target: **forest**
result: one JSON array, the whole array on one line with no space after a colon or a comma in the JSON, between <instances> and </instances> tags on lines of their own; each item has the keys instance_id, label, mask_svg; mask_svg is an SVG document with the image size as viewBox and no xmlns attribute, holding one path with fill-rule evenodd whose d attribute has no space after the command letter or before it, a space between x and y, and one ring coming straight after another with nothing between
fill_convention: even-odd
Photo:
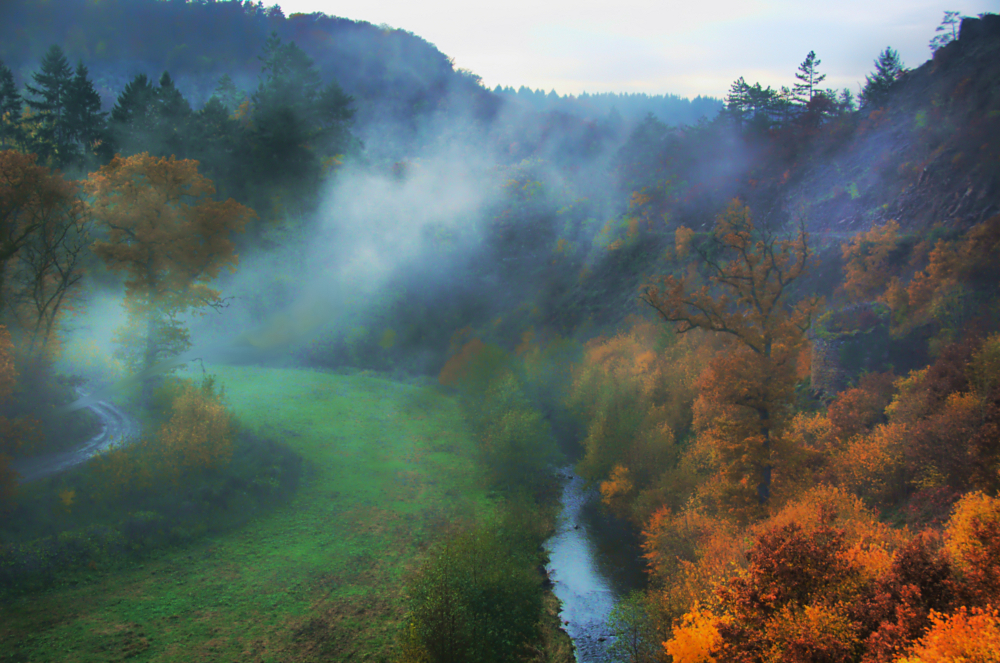
<instances>
[{"instance_id":1,"label":"forest","mask_svg":"<svg viewBox=\"0 0 1000 663\"><path fill-rule=\"evenodd\" d=\"M1000 43L1000 16L945 13L925 63L909 69L891 46L876 54L860 93L825 88L821 57L805 53L791 88L735 79L725 98L601 93L569 95L485 85L430 43L404 30L240 0L64 0L56 13L31 0L11 0L0 15L0 661L378 660L405 663L522 661L927 663L1000 661ZM572 625L551 541L581 525L566 519L568 477L577 477L638 583L616 594L598 643L584 643Z\"/></svg>"}]
</instances>

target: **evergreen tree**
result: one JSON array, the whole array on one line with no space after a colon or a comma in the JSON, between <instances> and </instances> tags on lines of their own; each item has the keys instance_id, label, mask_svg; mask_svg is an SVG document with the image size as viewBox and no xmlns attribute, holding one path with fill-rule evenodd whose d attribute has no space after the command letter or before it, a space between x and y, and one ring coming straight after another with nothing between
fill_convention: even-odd
<instances>
[{"instance_id":1,"label":"evergreen tree","mask_svg":"<svg viewBox=\"0 0 1000 663\"><path fill-rule=\"evenodd\" d=\"M12 71L0 60L0 148L7 149L17 145L21 142L20 120L22 109L22 99L17 90Z\"/></svg>"},{"instance_id":2,"label":"evergreen tree","mask_svg":"<svg viewBox=\"0 0 1000 663\"><path fill-rule=\"evenodd\" d=\"M837 99L838 104L844 113L848 113L853 112L856 108L855 98L850 89L844 88L839 95Z\"/></svg>"},{"instance_id":3,"label":"evergreen tree","mask_svg":"<svg viewBox=\"0 0 1000 663\"><path fill-rule=\"evenodd\" d=\"M875 71L867 76L865 85L860 95L861 107L873 107L883 102L893 84L905 74L898 52L889 47L887 47L874 62L875 66Z\"/></svg>"},{"instance_id":4,"label":"evergreen tree","mask_svg":"<svg viewBox=\"0 0 1000 663\"><path fill-rule=\"evenodd\" d=\"M957 39L958 37L958 30L962 18L959 11L945 11L941 24L936 28L935 32L938 33L930 42L929 47L933 53L940 48Z\"/></svg>"},{"instance_id":5,"label":"evergreen tree","mask_svg":"<svg viewBox=\"0 0 1000 663\"><path fill-rule=\"evenodd\" d=\"M113 138L115 151L128 155L144 152L160 156L186 157L189 150L189 126L192 116L191 106L177 88L169 74L165 71L159 81L159 86L154 86L145 74L136 75L119 96L111 114L110 132Z\"/></svg>"},{"instance_id":6,"label":"evergreen tree","mask_svg":"<svg viewBox=\"0 0 1000 663\"><path fill-rule=\"evenodd\" d=\"M246 98L246 94L236 86L231 77L227 73L220 78L215 90L213 96L218 99L226 110L231 114L235 113Z\"/></svg>"},{"instance_id":7,"label":"evergreen tree","mask_svg":"<svg viewBox=\"0 0 1000 663\"><path fill-rule=\"evenodd\" d=\"M176 87L169 73L164 72L160 78L159 85L155 92L156 102L156 123L164 155L186 156L186 145L192 111L189 103Z\"/></svg>"},{"instance_id":8,"label":"evergreen tree","mask_svg":"<svg viewBox=\"0 0 1000 663\"><path fill-rule=\"evenodd\" d=\"M39 71L33 74L32 78L36 86L26 85L27 91L35 96L26 100L28 105L36 114L34 118L35 129L31 147L44 160L53 160L59 166L74 159L75 151L67 124L66 106L71 93L73 71L59 45L53 45L43 58Z\"/></svg>"},{"instance_id":9,"label":"evergreen tree","mask_svg":"<svg viewBox=\"0 0 1000 663\"><path fill-rule=\"evenodd\" d=\"M731 117L740 125L747 119L749 87L742 76L731 85L729 92L725 98L726 110Z\"/></svg>"},{"instance_id":10,"label":"evergreen tree","mask_svg":"<svg viewBox=\"0 0 1000 663\"><path fill-rule=\"evenodd\" d=\"M335 82L323 87L321 77L312 60L293 43L283 44L277 34L273 33L264 46L262 79L252 99L253 113L253 138L256 168L267 171L273 179L277 175L279 185L289 190L298 190L316 184L322 171L321 160L354 151L355 142L348 130L355 111L349 107L353 100Z\"/></svg>"},{"instance_id":11,"label":"evergreen tree","mask_svg":"<svg viewBox=\"0 0 1000 663\"><path fill-rule=\"evenodd\" d=\"M795 76L800 82L795 84L793 90L795 95L796 101L803 105L808 104L819 91L819 84L826 78L826 74L818 74L818 67L821 63L821 60L817 58L814 51L810 51L805 60L801 63Z\"/></svg>"},{"instance_id":12,"label":"evergreen tree","mask_svg":"<svg viewBox=\"0 0 1000 663\"><path fill-rule=\"evenodd\" d=\"M233 118L232 111L214 94L201 110L193 115L190 124L190 156L198 161L202 170L215 182L220 198L232 197L248 201L252 196L248 188L250 178L245 169L249 161L247 136L239 121Z\"/></svg>"},{"instance_id":13,"label":"evergreen tree","mask_svg":"<svg viewBox=\"0 0 1000 663\"><path fill-rule=\"evenodd\" d=\"M68 139L83 156L84 165L90 166L95 153L101 153L103 157L111 157L106 153L105 140L105 121L106 113L101 112L101 99L89 77L88 68L80 61L77 66L74 77L71 82L66 105L66 122Z\"/></svg>"},{"instance_id":14,"label":"evergreen tree","mask_svg":"<svg viewBox=\"0 0 1000 663\"><path fill-rule=\"evenodd\" d=\"M114 145L113 151L128 155L144 151L149 151L148 142L155 129L155 89L145 74L138 74L127 84L117 99L116 104L112 109L109 131ZM147 145L145 150L142 145Z\"/></svg>"}]
</instances>

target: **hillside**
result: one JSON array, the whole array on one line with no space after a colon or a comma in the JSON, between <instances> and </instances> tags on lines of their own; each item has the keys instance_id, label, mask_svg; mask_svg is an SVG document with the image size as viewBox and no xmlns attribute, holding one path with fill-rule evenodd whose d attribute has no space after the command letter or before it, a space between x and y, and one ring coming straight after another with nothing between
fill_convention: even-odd
<instances>
[{"instance_id":1,"label":"hillside","mask_svg":"<svg viewBox=\"0 0 1000 663\"><path fill-rule=\"evenodd\" d=\"M964 230L1000 212L1000 17L991 14L981 19L964 19L959 39L939 50L933 58L900 79L880 106L832 116L804 116L791 123L761 129L735 127L721 116L705 128L671 130L654 121L638 128L619 153L616 170L622 191L619 204L632 194L623 217L642 220L639 233L617 250L598 257L592 268L596 288L581 287L574 290L575 305L612 324L638 310L635 294L644 274L655 273L660 255L673 244L674 228L681 226L706 231L730 199L740 198L754 211L756 220L779 232L802 223L822 252L824 265L809 286L830 295L833 282L829 274L840 270L840 245L853 234L896 219L905 234Z\"/></svg>"},{"instance_id":2,"label":"hillside","mask_svg":"<svg viewBox=\"0 0 1000 663\"><path fill-rule=\"evenodd\" d=\"M357 128L363 140L391 129L403 142L418 140L427 131L440 131L440 116L490 123L507 103L522 112L562 114L589 121L605 118L613 110L630 125L651 112L669 124L692 123L719 110L720 101L706 98L690 100L671 95L588 95L579 99L550 93L509 94L484 89L475 73L455 68L450 58L424 39L406 30L317 13L284 15L278 4L265 9L263 3L237 0L183 3L160 0L59 1L59 12L50 11L47 4L23 0L4 2L0 24L0 57L22 81L27 81L50 45L61 44L72 64L81 59L89 66L105 108L110 108L126 83L138 72L155 79L167 70L192 105L199 108L211 97L221 76L227 75L247 94L256 88L261 71L259 58L267 38L272 32L302 48L316 63L326 82L335 81L355 98Z\"/></svg>"}]
</instances>

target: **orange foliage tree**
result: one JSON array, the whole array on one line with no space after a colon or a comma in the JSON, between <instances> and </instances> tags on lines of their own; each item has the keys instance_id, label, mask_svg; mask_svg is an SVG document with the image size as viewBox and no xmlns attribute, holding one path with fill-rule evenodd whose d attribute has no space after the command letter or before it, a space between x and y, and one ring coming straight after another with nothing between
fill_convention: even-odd
<instances>
[{"instance_id":1,"label":"orange foliage tree","mask_svg":"<svg viewBox=\"0 0 1000 663\"><path fill-rule=\"evenodd\" d=\"M24 342L19 341L19 350L30 355L46 348L52 338L57 320L65 308L67 296L81 278L80 261L87 239L88 214L79 194L79 186L37 164L35 156L4 150L0 155L0 312L16 320L25 333Z\"/></svg>"},{"instance_id":2,"label":"orange foliage tree","mask_svg":"<svg viewBox=\"0 0 1000 663\"><path fill-rule=\"evenodd\" d=\"M990 302L996 302L996 284L1000 271L996 257L1000 246L1000 214L977 224L956 239L939 239L927 256L927 263L905 286L894 280L890 282L883 298L893 310L899 331L904 333L922 325L934 324L938 331L937 338L932 339L932 350L936 350L960 338L970 322L988 312Z\"/></svg>"},{"instance_id":3,"label":"orange foliage tree","mask_svg":"<svg viewBox=\"0 0 1000 663\"><path fill-rule=\"evenodd\" d=\"M111 269L125 273L126 304L134 329L126 335L143 339L141 345L125 355L134 370L148 371L158 362L187 348L187 333L178 320L178 316L192 308L224 306L221 293L208 285L224 267L234 271L239 260L231 235L241 230L256 213L230 199L222 203L212 199L215 189L212 182L199 174L196 161L156 157L144 153L127 158L116 156L110 163L91 175L84 186L92 198L90 205L95 218L106 232L105 238L94 243L93 250Z\"/></svg>"},{"instance_id":4,"label":"orange foliage tree","mask_svg":"<svg viewBox=\"0 0 1000 663\"><path fill-rule=\"evenodd\" d=\"M729 335L737 342L731 351L720 354L702 377L699 396L716 404L713 420L706 423L699 435L708 436L720 457L730 499L737 510L753 510L752 502L764 506L771 497L772 471L782 455L781 436L797 379L797 361L819 300L806 299L793 306L787 301L789 287L804 274L810 254L807 235L801 228L795 239L778 239L770 230L754 228L749 208L735 199L717 220L711 256L707 247L698 247L700 262L708 272L709 284L698 288L692 277L665 276L644 285L641 298L667 322L675 323L678 334L698 328Z\"/></svg>"},{"instance_id":5,"label":"orange foliage tree","mask_svg":"<svg viewBox=\"0 0 1000 663\"><path fill-rule=\"evenodd\" d=\"M891 220L883 226L877 226L866 232L859 233L849 242L841 246L844 263L845 279L842 287L847 294L856 300L870 300L881 294L890 280L892 267L891 258L899 244L899 225L895 220Z\"/></svg>"},{"instance_id":6,"label":"orange foliage tree","mask_svg":"<svg viewBox=\"0 0 1000 663\"><path fill-rule=\"evenodd\" d=\"M952 615L933 613L931 617L932 626L928 631L915 645L909 655L899 659L897 663L955 663L959 662L992 663L1000 663L1000 617L996 608L974 608L970 610L963 607Z\"/></svg>"}]
</instances>

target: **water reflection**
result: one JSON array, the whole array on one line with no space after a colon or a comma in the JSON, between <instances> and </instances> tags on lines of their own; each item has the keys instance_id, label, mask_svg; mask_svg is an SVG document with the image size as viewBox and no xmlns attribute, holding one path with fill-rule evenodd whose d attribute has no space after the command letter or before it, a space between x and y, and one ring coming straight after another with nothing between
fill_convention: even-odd
<instances>
[{"instance_id":1,"label":"water reflection","mask_svg":"<svg viewBox=\"0 0 1000 663\"><path fill-rule=\"evenodd\" d=\"M575 643L577 660L583 663L610 662L607 649L614 639L607 626L607 619L618 598L631 590L642 586L644 579L635 542L625 527L602 514L599 508L595 488L587 488L583 479L569 466L559 470L558 474L564 482L561 500L562 509L556 524L556 533L545 543L550 559L547 569L554 584L553 591L562 604L561 617L565 629Z\"/></svg>"}]
</instances>

